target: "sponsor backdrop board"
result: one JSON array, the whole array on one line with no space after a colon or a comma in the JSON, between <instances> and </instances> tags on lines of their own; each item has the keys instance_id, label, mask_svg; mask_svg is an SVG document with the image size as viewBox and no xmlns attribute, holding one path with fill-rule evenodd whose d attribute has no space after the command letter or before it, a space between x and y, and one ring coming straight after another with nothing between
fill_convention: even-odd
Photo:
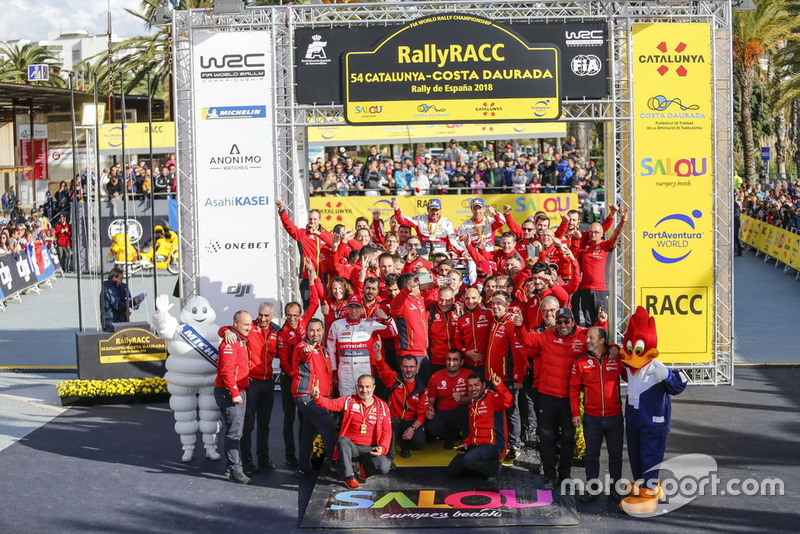
<instances>
[{"instance_id":1,"label":"sponsor backdrop board","mask_svg":"<svg viewBox=\"0 0 800 534\"><path fill-rule=\"evenodd\" d=\"M771 257L795 269L800 270L800 235L793 232L782 229L746 215L741 215L741 241L753 247Z\"/></svg>"},{"instance_id":2,"label":"sponsor backdrop board","mask_svg":"<svg viewBox=\"0 0 800 534\"><path fill-rule=\"evenodd\" d=\"M330 231L335 224L343 223L349 228L353 228L357 217L364 216L371 220L375 210L380 210L382 220L387 221L394 213L391 207L391 197L311 197L310 208L319 210L321 215L321 224ZM510 205L512 209L511 216L519 223L539 210L544 211L549 217L553 227L561 223L561 216L566 214L570 209L578 209L578 199L576 194L527 194L523 195L503 194L495 194L479 195L489 206L493 206L501 213L504 205ZM456 227L472 216L469 206L472 195L442 195L440 196L418 196L396 197L400 208L405 216L410 217L426 213L430 199L437 198L442 201L442 216L449 218Z\"/></svg>"},{"instance_id":3,"label":"sponsor backdrop board","mask_svg":"<svg viewBox=\"0 0 800 534\"><path fill-rule=\"evenodd\" d=\"M401 29L402 25L384 25L379 26L336 28L303 28L295 30L296 51L295 56L296 94L297 102L301 104L344 104L341 58L346 52L371 50L385 38ZM608 35L607 24L603 22L530 22L520 22L505 26L531 43L553 43L560 51L560 67L563 96L567 98L601 98L609 95L607 62L608 58ZM339 83L318 83L320 79L331 80Z\"/></svg>"},{"instance_id":4,"label":"sponsor backdrop board","mask_svg":"<svg viewBox=\"0 0 800 534\"><path fill-rule=\"evenodd\" d=\"M376 143L415 143L435 142L456 138L461 141L492 139L505 139L563 137L567 134L567 124L563 122L539 122L537 123L515 123L447 124L370 126L330 125L308 128L308 140L310 146L326 146L351 143L361 143L365 140Z\"/></svg>"},{"instance_id":5,"label":"sponsor backdrop board","mask_svg":"<svg viewBox=\"0 0 800 534\"><path fill-rule=\"evenodd\" d=\"M487 19L470 15L444 14L417 19L390 35L373 50L348 52L343 55L345 95L344 107L346 120L354 124L426 123L445 122L496 122L530 120L554 120L561 116L561 104L559 51L555 45L544 43L531 44L514 32Z\"/></svg>"},{"instance_id":6,"label":"sponsor backdrop board","mask_svg":"<svg viewBox=\"0 0 800 534\"><path fill-rule=\"evenodd\" d=\"M633 220L636 304L645 307L655 318L658 332L660 359L666 363L710 362L713 358L714 264L712 113L711 33L708 23L657 23L633 25L633 30L634 152L635 162Z\"/></svg>"},{"instance_id":7,"label":"sponsor backdrop board","mask_svg":"<svg viewBox=\"0 0 800 534\"><path fill-rule=\"evenodd\" d=\"M150 124L143 123L109 124L103 125L99 127L98 145L102 155L117 154L121 152L124 131L125 150L127 154L140 154L149 153L151 135ZM152 122L152 136L153 154L175 152L175 130L173 122Z\"/></svg>"},{"instance_id":8,"label":"sponsor backdrop board","mask_svg":"<svg viewBox=\"0 0 800 534\"><path fill-rule=\"evenodd\" d=\"M196 33L193 63L195 96L193 113L196 132L195 168L197 208L197 247L199 251L198 281L200 294L209 300L216 311L219 324L230 324L234 312L241 308L255 314L259 302L276 299L278 295L276 213L275 209L274 118L264 110L273 108L274 92L272 80L271 34L266 31Z\"/></svg>"}]
</instances>

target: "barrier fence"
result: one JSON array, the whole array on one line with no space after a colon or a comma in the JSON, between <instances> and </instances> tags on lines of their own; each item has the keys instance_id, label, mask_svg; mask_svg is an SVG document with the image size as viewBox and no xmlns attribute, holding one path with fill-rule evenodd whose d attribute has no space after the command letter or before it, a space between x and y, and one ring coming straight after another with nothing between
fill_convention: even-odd
<instances>
[{"instance_id":1,"label":"barrier fence","mask_svg":"<svg viewBox=\"0 0 800 534\"><path fill-rule=\"evenodd\" d=\"M21 301L21 294L27 291L36 290L42 284L48 283L50 278L60 269L57 256L51 255L49 250L39 242L33 246L29 247L18 254L7 254L0 257L0 310L5 310L5 300L16 300Z\"/></svg>"},{"instance_id":2,"label":"barrier fence","mask_svg":"<svg viewBox=\"0 0 800 534\"><path fill-rule=\"evenodd\" d=\"M780 263L784 264L784 272L794 268L796 272L795 279L800 278L800 235L792 231L783 229L746 215L741 215L741 242L757 250L756 255L763 253L765 262L773 258L776 262L776 268Z\"/></svg>"}]
</instances>

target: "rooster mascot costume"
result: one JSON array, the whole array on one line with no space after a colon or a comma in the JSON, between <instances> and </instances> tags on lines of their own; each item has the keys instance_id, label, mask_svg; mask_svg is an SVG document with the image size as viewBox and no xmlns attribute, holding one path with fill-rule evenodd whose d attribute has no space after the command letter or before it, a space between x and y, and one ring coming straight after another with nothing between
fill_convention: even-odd
<instances>
[{"instance_id":1,"label":"rooster mascot costume","mask_svg":"<svg viewBox=\"0 0 800 534\"><path fill-rule=\"evenodd\" d=\"M628 388L625 413L628 451L634 483L628 496L621 502L620 507L630 515L649 514L655 510L662 493L659 481L659 471L657 467L663 460L670 426L671 408L671 396L681 393L687 385L688 377L681 371L671 370L658 360L656 321L640 305L630 319L620 352L622 362L626 367Z\"/></svg>"}]
</instances>

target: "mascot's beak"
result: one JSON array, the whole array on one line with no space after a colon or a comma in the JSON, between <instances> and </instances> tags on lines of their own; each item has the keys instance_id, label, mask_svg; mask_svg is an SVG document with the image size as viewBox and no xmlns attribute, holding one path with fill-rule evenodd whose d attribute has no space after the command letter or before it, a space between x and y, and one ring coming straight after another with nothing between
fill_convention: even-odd
<instances>
[{"instance_id":1,"label":"mascot's beak","mask_svg":"<svg viewBox=\"0 0 800 534\"><path fill-rule=\"evenodd\" d=\"M654 347L647 350L641 354L637 355L634 353L628 353L626 349L622 348L620 352L622 363L627 366L636 369L640 369L652 360L658 357L658 349Z\"/></svg>"}]
</instances>

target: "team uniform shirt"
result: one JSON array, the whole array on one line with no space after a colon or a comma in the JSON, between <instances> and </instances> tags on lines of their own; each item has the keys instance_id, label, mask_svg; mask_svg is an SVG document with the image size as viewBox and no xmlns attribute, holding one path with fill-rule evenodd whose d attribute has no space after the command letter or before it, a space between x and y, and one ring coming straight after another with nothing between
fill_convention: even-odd
<instances>
[{"instance_id":1,"label":"team uniform shirt","mask_svg":"<svg viewBox=\"0 0 800 534\"><path fill-rule=\"evenodd\" d=\"M506 223L510 231L517 237L517 241L515 245L516 250L524 261L523 262L524 266L529 256L528 247L530 245L534 245L535 249L535 253L534 257L538 258L541 251L541 244L535 239L527 239L522 228L511 216L505 217Z\"/></svg>"},{"instance_id":2,"label":"team uniform shirt","mask_svg":"<svg viewBox=\"0 0 800 534\"><path fill-rule=\"evenodd\" d=\"M419 256L417 259L405 263L402 270L402 274L409 273L415 273L418 269L422 267L430 271L433 269L433 263Z\"/></svg>"},{"instance_id":3,"label":"team uniform shirt","mask_svg":"<svg viewBox=\"0 0 800 534\"><path fill-rule=\"evenodd\" d=\"M250 353L250 365L249 376L256 379L267 380L272 378L273 372L273 361L277 354L279 328L276 324L272 323L265 329L254 323L247 337L247 343ZM225 331L230 330L235 333L232 327L223 327L218 330L218 335L224 338Z\"/></svg>"},{"instance_id":4,"label":"team uniform shirt","mask_svg":"<svg viewBox=\"0 0 800 534\"><path fill-rule=\"evenodd\" d=\"M507 432L505 411L513 405L514 399L506 386L501 383L497 386L496 391L486 390L483 396L477 399L472 399L469 410L469 433L464 442L467 446L475 446L485 444L495 445L501 456L505 454L507 443Z\"/></svg>"},{"instance_id":5,"label":"team uniform shirt","mask_svg":"<svg viewBox=\"0 0 800 534\"><path fill-rule=\"evenodd\" d=\"M378 372L381 380L391 392L388 401L389 408L391 417L401 420L417 421L421 425L425 423L428 404L428 393L422 380L417 376L413 382L406 382L401 375L389 368L384 360L378 360L377 365Z\"/></svg>"},{"instance_id":6,"label":"team uniform shirt","mask_svg":"<svg viewBox=\"0 0 800 534\"><path fill-rule=\"evenodd\" d=\"M371 363L374 359L374 335L379 331L388 330L391 337L397 333L394 321L390 318L386 321L360 319L354 322L347 318L343 318L334 322L329 331L327 341L327 352L332 361L332 369L337 371L340 392L356 391L356 381L361 374L371 374Z\"/></svg>"},{"instance_id":7,"label":"team uniform shirt","mask_svg":"<svg viewBox=\"0 0 800 534\"><path fill-rule=\"evenodd\" d=\"M395 319L397 324L396 353L398 357L409 355L423 357L427 355L428 343L428 318L424 299L420 296L411 295L408 287L404 287L392 301L391 306L392 315Z\"/></svg>"},{"instance_id":8,"label":"team uniform shirt","mask_svg":"<svg viewBox=\"0 0 800 534\"><path fill-rule=\"evenodd\" d=\"M354 444L370 446L381 446L384 455L389 451L392 437L391 419L388 406L383 400L373 397L374 403L370 406L366 406L356 394L334 399L330 399L321 396L314 400L317 405L327 410L342 412L343 416L339 437L348 437Z\"/></svg>"},{"instance_id":9,"label":"team uniform shirt","mask_svg":"<svg viewBox=\"0 0 800 534\"><path fill-rule=\"evenodd\" d=\"M308 308L299 319L297 327L293 328L285 322L283 326L277 334L277 354L279 361L280 367L285 373L290 375L293 371L294 367L292 359L295 348L305 337L308 323L313 317L317 310L319 305L319 287L315 284L311 290Z\"/></svg>"},{"instance_id":10,"label":"team uniform shirt","mask_svg":"<svg viewBox=\"0 0 800 534\"><path fill-rule=\"evenodd\" d=\"M468 351L475 350L480 354L486 356L486 349L488 341L488 336L492 318L492 312L479 306L473 310L465 309L465 313L458 319L457 324L455 338L455 347L466 354ZM472 365L481 365L476 363L467 355L466 359L470 360Z\"/></svg>"},{"instance_id":11,"label":"team uniform shirt","mask_svg":"<svg viewBox=\"0 0 800 534\"><path fill-rule=\"evenodd\" d=\"M514 375L514 370L513 359L511 350L513 345L515 331L515 327L510 317L511 313L508 313L498 320L493 316L487 340L486 365L486 377L488 378L492 372L501 377L504 382Z\"/></svg>"},{"instance_id":12,"label":"team uniform shirt","mask_svg":"<svg viewBox=\"0 0 800 534\"><path fill-rule=\"evenodd\" d=\"M249 382L249 363L250 359L249 350L247 344L247 339L236 333L238 339L233 343L221 342L219 349L219 354L217 364L217 374L215 382L215 386L227 388L233 398L240 396L239 390L245 390Z\"/></svg>"},{"instance_id":13,"label":"team uniform shirt","mask_svg":"<svg viewBox=\"0 0 800 534\"><path fill-rule=\"evenodd\" d=\"M468 397L467 386L467 379L472 374L471 370L462 367L454 377L449 376L446 369L439 370L432 375L428 384L428 395L429 403L433 405L437 411L446 411L455 409L463 405L455 401L452 394L456 392L463 398Z\"/></svg>"},{"instance_id":14,"label":"team uniform shirt","mask_svg":"<svg viewBox=\"0 0 800 534\"><path fill-rule=\"evenodd\" d=\"M446 312L440 310L438 305L428 308L429 320L429 332L430 340L429 355L430 363L436 365L444 365L448 351L455 347L454 342L458 317L454 306Z\"/></svg>"},{"instance_id":15,"label":"team uniform shirt","mask_svg":"<svg viewBox=\"0 0 800 534\"><path fill-rule=\"evenodd\" d=\"M293 364L292 377L292 393L295 398L310 394L314 386L318 384L320 395L326 397L330 397L333 390L333 381L331 361L322 344L312 344L305 340L296 345L292 359ZM305 347L310 347L312 351L306 352Z\"/></svg>"},{"instance_id":16,"label":"team uniform shirt","mask_svg":"<svg viewBox=\"0 0 800 534\"><path fill-rule=\"evenodd\" d=\"M594 417L610 417L621 413L622 409L620 398L620 377L625 370L619 359L609 359L607 350L600 358L588 352L576 360L573 366L570 381L570 405L573 418L580 416L580 395L583 391L584 413Z\"/></svg>"},{"instance_id":17,"label":"team uniform shirt","mask_svg":"<svg viewBox=\"0 0 800 534\"><path fill-rule=\"evenodd\" d=\"M290 236L301 244L303 260L301 270L301 278L308 278L308 273L307 268L311 267L318 272L322 253L322 249L324 245L332 246L332 233L323 230L319 236L310 232L304 228L298 228L291 220L286 210L279 214L282 223L287 232Z\"/></svg>"},{"instance_id":18,"label":"team uniform shirt","mask_svg":"<svg viewBox=\"0 0 800 534\"><path fill-rule=\"evenodd\" d=\"M534 368L534 386L540 393L560 398L567 398L569 394L569 384L572 367L576 359L587 351L586 346L586 336L588 328L577 326L566 336L562 336L554 330L549 329L540 333L528 331L522 327L516 329L517 338L523 345L533 349L534 361L541 360ZM526 368L525 362L521 361L524 356L517 354L518 361L515 367L514 381L521 384L524 377L523 373L517 371Z\"/></svg>"},{"instance_id":19,"label":"team uniform shirt","mask_svg":"<svg viewBox=\"0 0 800 534\"><path fill-rule=\"evenodd\" d=\"M581 251L580 262L582 274L582 279L579 288L584 289L600 291L606 291L606 260L609 252L614 249L614 244L609 240L605 240L598 243L589 241L582 247Z\"/></svg>"}]
</instances>

